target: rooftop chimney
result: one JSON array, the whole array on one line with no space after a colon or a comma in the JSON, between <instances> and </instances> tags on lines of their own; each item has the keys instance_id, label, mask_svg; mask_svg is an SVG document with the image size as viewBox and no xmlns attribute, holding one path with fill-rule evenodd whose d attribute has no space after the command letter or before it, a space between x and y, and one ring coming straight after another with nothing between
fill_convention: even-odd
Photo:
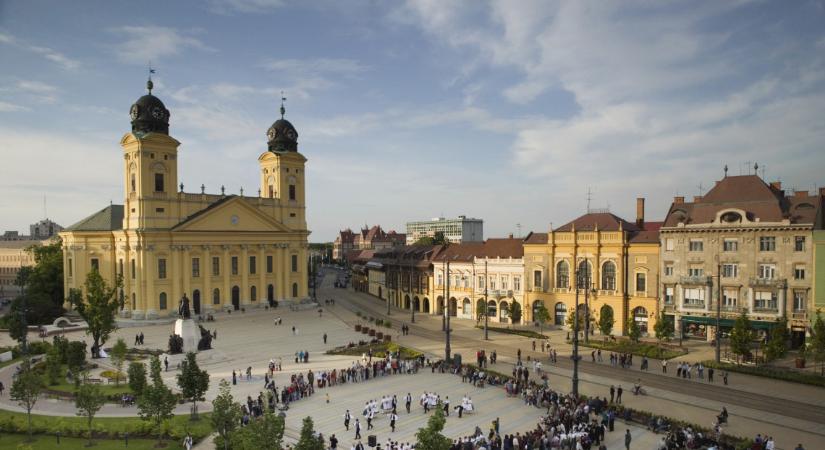
<instances>
[{"instance_id":1,"label":"rooftop chimney","mask_svg":"<svg viewBox=\"0 0 825 450\"><path fill-rule=\"evenodd\" d=\"M683 196L678 196L674 197L674 203L676 204L680 204L684 203L685 197Z\"/></svg>"},{"instance_id":2,"label":"rooftop chimney","mask_svg":"<svg viewBox=\"0 0 825 450\"><path fill-rule=\"evenodd\" d=\"M644 221L645 213L644 209L645 203L645 198L636 198L636 224L640 229L644 229Z\"/></svg>"},{"instance_id":3,"label":"rooftop chimney","mask_svg":"<svg viewBox=\"0 0 825 450\"><path fill-rule=\"evenodd\" d=\"M513 239L514 237L514 236L511 232L508 236L509 239Z\"/></svg>"},{"instance_id":4,"label":"rooftop chimney","mask_svg":"<svg viewBox=\"0 0 825 450\"><path fill-rule=\"evenodd\" d=\"M693 201L694 203L699 202L703 199L703 196L694 196Z\"/></svg>"},{"instance_id":5,"label":"rooftop chimney","mask_svg":"<svg viewBox=\"0 0 825 450\"><path fill-rule=\"evenodd\" d=\"M770 183L771 188L775 189L776 190L780 190L782 189L781 185L781 181L775 181Z\"/></svg>"}]
</instances>

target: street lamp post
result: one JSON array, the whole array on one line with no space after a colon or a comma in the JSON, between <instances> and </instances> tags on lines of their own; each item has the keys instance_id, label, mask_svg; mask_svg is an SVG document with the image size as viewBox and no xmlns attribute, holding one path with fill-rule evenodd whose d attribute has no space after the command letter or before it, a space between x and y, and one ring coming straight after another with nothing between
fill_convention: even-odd
<instances>
[{"instance_id":1,"label":"street lamp post","mask_svg":"<svg viewBox=\"0 0 825 450\"><path fill-rule=\"evenodd\" d=\"M487 290L488 282L488 262L486 257L485 262L484 287L484 303L483 307L484 313L484 339L489 341L488 332L488 318L489 314L488 295L488 288Z\"/></svg>"},{"instance_id":2,"label":"street lamp post","mask_svg":"<svg viewBox=\"0 0 825 450\"><path fill-rule=\"evenodd\" d=\"M411 323L415 323L415 310L417 305L415 303L415 296L412 296L414 297L410 300L411 318ZM414 270L412 266L411 265L410 270L409 281L411 294L412 292L412 286L413 274ZM419 285L417 277L416 278L417 282L416 285L418 286Z\"/></svg>"},{"instance_id":3,"label":"street lamp post","mask_svg":"<svg viewBox=\"0 0 825 450\"><path fill-rule=\"evenodd\" d=\"M578 267L575 272L575 300L574 321L573 350L573 364L572 387L572 392L574 396L578 396L578 386L579 382L578 369L579 361L578 350L579 343L578 339L579 325L579 310L578 306L579 298L579 289L580 275Z\"/></svg>"},{"instance_id":4,"label":"street lamp post","mask_svg":"<svg viewBox=\"0 0 825 450\"><path fill-rule=\"evenodd\" d=\"M445 346L445 361L449 361L451 360L450 356L451 352L450 343L450 314L449 291L449 278L448 276L446 286L445 304L446 308L445 307L444 311L446 315ZM446 263L447 269L447 274L449 274L449 258Z\"/></svg>"},{"instance_id":5,"label":"street lamp post","mask_svg":"<svg viewBox=\"0 0 825 450\"><path fill-rule=\"evenodd\" d=\"M718 259L718 254L717 257L717 300L716 309L715 354L715 360L718 364L721 359L721 330L720 326L721 318L721 302L722 298L721 293L721 264Z\"/></svg>"}]
</instances>

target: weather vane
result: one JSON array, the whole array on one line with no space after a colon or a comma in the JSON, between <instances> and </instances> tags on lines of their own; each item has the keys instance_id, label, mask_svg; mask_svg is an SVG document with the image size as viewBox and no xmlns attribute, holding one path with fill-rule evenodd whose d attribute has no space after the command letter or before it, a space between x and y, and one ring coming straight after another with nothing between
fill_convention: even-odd
<instances>
[{"instance_id":1,"label":"weather vane","mask_svg":"<svg viewBox=\"0 0 825 450\"><path fill-rule=\"evenodd\" d=\"M284 103L287 99L284 95L284 91L281 91L281 104L280 108L281 118L284 119L285 112L285 108Z\"/></svg>"},{"instance_id":2,"label":"weather vane","mask_svg":"<svg viewBox=\"0 0 825 450\"><path fill-rule=\"evenodd\" d=\"M152 74L156 73L155 72L155 68L154 70L151 65L151 61L149 61L149 67L148 65L149 74L147 84L147 88L150 95L152 90L153 89Z\"/></svg>"}]
</instances>

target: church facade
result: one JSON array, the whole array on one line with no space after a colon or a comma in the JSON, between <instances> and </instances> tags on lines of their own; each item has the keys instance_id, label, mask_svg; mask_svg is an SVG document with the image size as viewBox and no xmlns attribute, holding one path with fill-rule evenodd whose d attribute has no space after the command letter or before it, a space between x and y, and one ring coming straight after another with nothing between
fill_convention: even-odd
<instances>
[{"instance_id":1,"label":"church facade","mask_svg":"<svg viewBox=\"0 0 825 450\"><path fill-rule=\"evenodd\" d=\"M267 150L258 156L260 187L256 196L219 194L206 194L202 185L199 193L184 192L178 177L178 142L169 133L169 112L159 98L151 94L151 79L148 94L141 97L130 109L132 129L119 140L123 153L124 204L108 206L60 232L64 247L64 289L82 289L88 271L97 270L110 284L122 276L122 317L149 319L177 315L180 300L186 295L195 314L206 314L216 311L258 307L278 301L298 301L308 296L308 232L305 215L305 158L297 149L298 132L282 115L267 131Z\"/></svg>"}]
</instances>

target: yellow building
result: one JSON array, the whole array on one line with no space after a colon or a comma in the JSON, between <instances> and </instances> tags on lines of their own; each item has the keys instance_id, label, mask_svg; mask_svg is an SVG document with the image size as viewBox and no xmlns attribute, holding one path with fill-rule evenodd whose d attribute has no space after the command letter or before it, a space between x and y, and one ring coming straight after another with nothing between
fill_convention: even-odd
<instances>
[{"instance_id":1,"label":"yellow building","mask_svg":"<svg viewBox=\"0 0 825 450\"><path fill-rule=\"evenodd\" d=\"M81 288L89 271L96 268L110 283L122 274L124 307L121 316L136 319L150 319L177 314L178 301L186 295L196 314L259 306L268 301L298 300L307 297L307 229L305 215L305 157L297 151L297 131L285 118L282 104L280 118L267 131L268 149L257 157L260 168L260 188L256 196L227 195L221 187L221 194L207 194L202 185L199 193L186 193L178 179L178 141L169 135L169 112L161 101L151 94L151 79L147 85L149 92L130 107L132 130L124 135L120 142L123 152L124 205L111 205L59 233L64 243L65 289Z\"/></svg>"},{"instance_id":2,"label":"yellow building","mask_svg":"<svg viewBox=\"0 0 825 450\"><path fill-rule=\"evenodd\" d=\"M575 279L578 273L589 278L589 304L595 332L601 313L611 308L615 320L612 333L618 335L627 333L628 318L632 316L644 333L652 335L658 308L659 223L644 222L644 199L637 199L637 223L631 223L608 212L589 213L547 233L532 233L525 239L524 248L525 277L527 281L526 303L530 305L526 310L528 322L532 320L532 313L542 302L550 314L552 324L565 327L567 315L574 310L576 303ZM584 289L580 289L578 300L580 311L584 312Z\"/></svg>"}]
</instances>

